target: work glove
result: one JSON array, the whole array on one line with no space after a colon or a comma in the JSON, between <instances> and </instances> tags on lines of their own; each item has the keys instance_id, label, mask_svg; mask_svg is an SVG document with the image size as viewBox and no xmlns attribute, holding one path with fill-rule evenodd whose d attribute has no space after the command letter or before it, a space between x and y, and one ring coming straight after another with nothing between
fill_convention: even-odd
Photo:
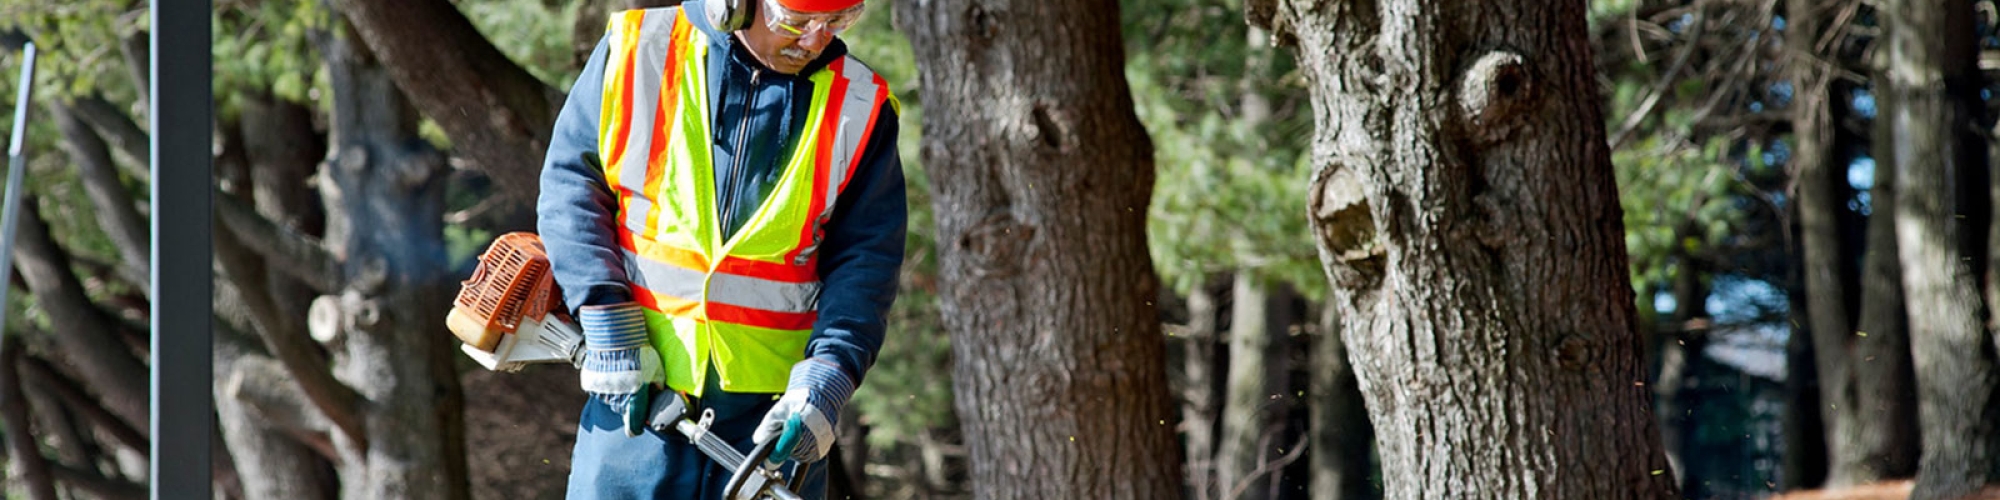
<instances>
[{"instance_id":1,"label":"work glove","mask_svg":"<svg viewBox=\"0 0 2000 500\"><path fill-rule=\"evenodd\" d=\"M762 444L777 437L783 432L786 421L796 416L804 428L797 431L797 443L790 452L792 459L801 463L815 462L825 457L835 441L835 427L841 410L856 388L856 383L833 362L816 358L809 358L792 366L787 389L755 430L752 437L755 443ZM774 454L785 450L774 450Z\"/></svg>"},{"instance_id":2,"label":"work glove","mask_svg":"<svg viewBox=\"0 0 2000 500\"><path fill-rule=\"evenodd\" d=\"M628 436L636 436L643 432L651 404L653 386L664 385L665 379L659 354L649 341L643 310L635 303L628 302L619 304L587 306L580 309L578 319L585 334L585 351L581 367L580 385L585 392L607 404L620 415Z\"/></svg>"}]
</instances>

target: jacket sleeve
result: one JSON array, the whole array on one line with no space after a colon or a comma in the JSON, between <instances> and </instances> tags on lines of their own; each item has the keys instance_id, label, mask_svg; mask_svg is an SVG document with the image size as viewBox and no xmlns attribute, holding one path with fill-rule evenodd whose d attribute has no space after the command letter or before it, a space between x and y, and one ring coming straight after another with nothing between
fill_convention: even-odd
<instances>
[{"instance_id":1,"label":"jacket sleeve","mask_svg":"<svg viewBox=\"0 0 2000 500\"><path fill-rule=\"evenodd\" d=\"M537 203L537 229L551 262L553 276L562 291L565 305L573 315L583 306L623 303L631 300L622 254L616 239L618 201L604 177L597 146L604 67L608 49L607 41L601 39L568 95L555 123L540 180L540 193Z\"/></svg>"},{"instance_id":2,"label":"jacket sleeve","mask_svg":"<svg viewBox=\"0 0 2000 500\"><path fill-rule=\"evenodd\" d=\"M899 273L904 255L908 211L902 167L896 146L898 131L896 108L885 101L853 179L840 193L834 212L826 225L817 268L823 285L817 322L807 347L807 356L833 360L859 384L881 348L886 328L886 317L898 291Z\"/></svg>"}]
</instances>

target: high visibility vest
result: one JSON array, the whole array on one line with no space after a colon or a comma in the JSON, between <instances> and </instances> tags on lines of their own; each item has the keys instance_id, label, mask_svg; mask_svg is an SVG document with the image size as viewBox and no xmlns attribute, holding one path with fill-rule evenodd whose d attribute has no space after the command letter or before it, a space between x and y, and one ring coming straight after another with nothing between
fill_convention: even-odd
<instances>
[{"instance_id":1,"label":"high visibility vest","mask_svg":"<svg viewBox=\"0 0 2000 500\"><path fill-rule=\"evenodd\" d=\"M620 12L611 16L598 145L606 180L619 199L618 238L634 298L645 309L651 341L660 353L671 388L700 395L711 363L717 370L723 391L773 394L784 391L791 366L804 358L807 341L814 327L821 286L816 269L818 247L840 191L851 179L883 102L891 99L886 82L852 57L844 57L808 76L813 85L810 110L768 198L731 238L722 237L714 190L707 60L710 41L677 7Z\"/></svg>"}]
</instances>

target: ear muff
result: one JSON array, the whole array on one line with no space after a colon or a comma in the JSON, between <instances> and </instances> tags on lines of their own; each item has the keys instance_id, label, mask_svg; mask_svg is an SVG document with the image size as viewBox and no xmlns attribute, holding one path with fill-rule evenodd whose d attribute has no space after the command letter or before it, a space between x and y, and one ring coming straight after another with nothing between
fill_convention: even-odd
<instances>
[{"instance_id":1,"label":"ear muff","mask_svg":"<svg viewBox=\"0 0 2000 500\"><path fill-rule=\"evenodd\" d=\"M747 26L750 17L752 2L757 0L702 0L705 17L710 25L720 31L727 32L737 31Z\"/></svg>"}]
</instances>

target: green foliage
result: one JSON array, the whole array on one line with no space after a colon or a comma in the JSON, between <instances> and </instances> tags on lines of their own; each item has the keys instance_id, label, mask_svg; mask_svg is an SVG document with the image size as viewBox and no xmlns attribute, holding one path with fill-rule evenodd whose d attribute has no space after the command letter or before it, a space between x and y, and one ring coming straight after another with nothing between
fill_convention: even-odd
<instances>
[{"instance_id":1,"label":"green foliage","mask_svg":"<svg viewBox=\"0 0 2000 500\"><path fill-rule=\"evenodd\" d=\"M1184 0L1127 0L1122 4L1129 61L1126 71L1138 115L1153 139L1157 174L1153 203L1149 210L1149 239L1156 267L1168 285L1182 294L1216 272L1252 272L1272 282L1290 282L1315 300L1326 287L1307 225L1304 181L1312 171L1306 152L1312 125L1303 105L1306 94L1292 65L1292 56L1275 48L1244 25L1240 3L1206 4Z\"/></svg>"},{"instance_id":2,"label":"green foliage","mask_svg":"<svg viewBox=\"0 0 2000 500\"><path fill-rule=\"evenodd\" d=\"M1591 0L1588 21L1593 29L1609 18L1626 15L1639 5L1640 0Z\"/></svg>"},{"instance_id":3,"label":"green foliage","mask_svg":"<svg viewBox=\"0 0 2000 500\"><path fill-rule=\"evenodd\" d=\"M19 29L37 44L36 72L23 148L25 162L21 189L36 196L36 205L56 242L72 255L73 264L80 267L89 262L116 264L120 258L113 243L96 220L95 210L68 152L63 149L63 135L49 112L51 103L81 95L98 94L124 109L131 109L137 97L122 55L116 50L116 37L136 32L141 26L130 23L132 16L144 20L144 11L118 13L114 2L84 2L54 6L0 0L0 30ZM20 51L0 50L0 127L0 149L11 139L16 100L23 59ZM9 329L33 324L43 331L52 331L45 315L35 306L33 296L18 289L7 299ZM133 290L114 281L90 279L97 273L80 269L74 274L85 279L85 293L94 300ZM145 203L146 188L139 186L132 190L136 203ZM90 50L79 50L75 43L105 43ZM144 125L143 113L136 120Z\"/></svg>"},{"instance_id":4,"label":"green foliage","mask_svg":"<svg viewBox=\"0 0 2000 500\"><path fill-rule=\"evenodd\" d=\"M507 56L539 79L559 88L568 89L581 69L572 64L572 37L576 16L583 2L566 2L560 6L547 5L541 0L462 0L455 3L473 24Z\"/></svg>"},{"instance_id":5,"label":"green foliage","mask_svg":"<svg viewBox=\"0 0 2000 500\"><path fill-rule=\"evenodd\" d=\"M1654 318L1653 291L1674 289L1670 284L1683 273L1698 273L1692 278L1706 282L1713 271L1762 276L1783 276L1785 256L1780 245L1782 200L1773 193L1785 184L1784 152L1767 152L1765 145L1775 144L1772 132L1754 127L1718 124L1756 103L1771 105L1763 84L1746 84L1703 73L1711 61L1689 59L1683 67L1673 58L1690 43L1745 43L1759 39L1755 30L1707 30L1699 41L1665 27L1650 31L1636 27L1671 26L1676 22L1633 16L1642 3L1632 0L1596 0L1592 2L1592 23L1621 22L1594 42L1606 88L1605 118L1609 135L1618 138L1612 156L1618 182L1632 282L1641 314ZM1719 59L1733 68L1737 55ZM1667 71L1680 71L1664 81L1660 76ZM1635 120L1629 118L1643 110L1645 115ZM1638 57L1642 49L1652 57Z\"/></svg>"},{"instance_id":6,"label":"green foliage","mask_svg":"<svg viewBox=\"0 0 2000 500\"><path fill-rule=\"evenodd\" d=\"M214 70L211 85L220 114L233 115L240 92L267 90L278 98L300 102L312 101L330 95L331 89L311 39L312 33L332 30L335 15L317 2L272 0L256 2L221 2L212 16L213 38L212 53Z\"/></svg>"},{"instance_id":7,"label":"green foliage","mask_svg":"<svg viewBox=\"0 0 2000 500\"><path fill-rule=\"evenodd\" d=\"M115 102L125 102L135 98L137 87L130 77L120 40L132 36L142 36L148 20L144 4L122 0L76 0L60 2L48 2L44 0L0 0L0 30L18 30L34 41L42 55L37 65L37 96L49 98L75 96L94 91L104 93ZM18 77L18 73L7 75L10 79Z\"/></svg>"}]
</instances>

